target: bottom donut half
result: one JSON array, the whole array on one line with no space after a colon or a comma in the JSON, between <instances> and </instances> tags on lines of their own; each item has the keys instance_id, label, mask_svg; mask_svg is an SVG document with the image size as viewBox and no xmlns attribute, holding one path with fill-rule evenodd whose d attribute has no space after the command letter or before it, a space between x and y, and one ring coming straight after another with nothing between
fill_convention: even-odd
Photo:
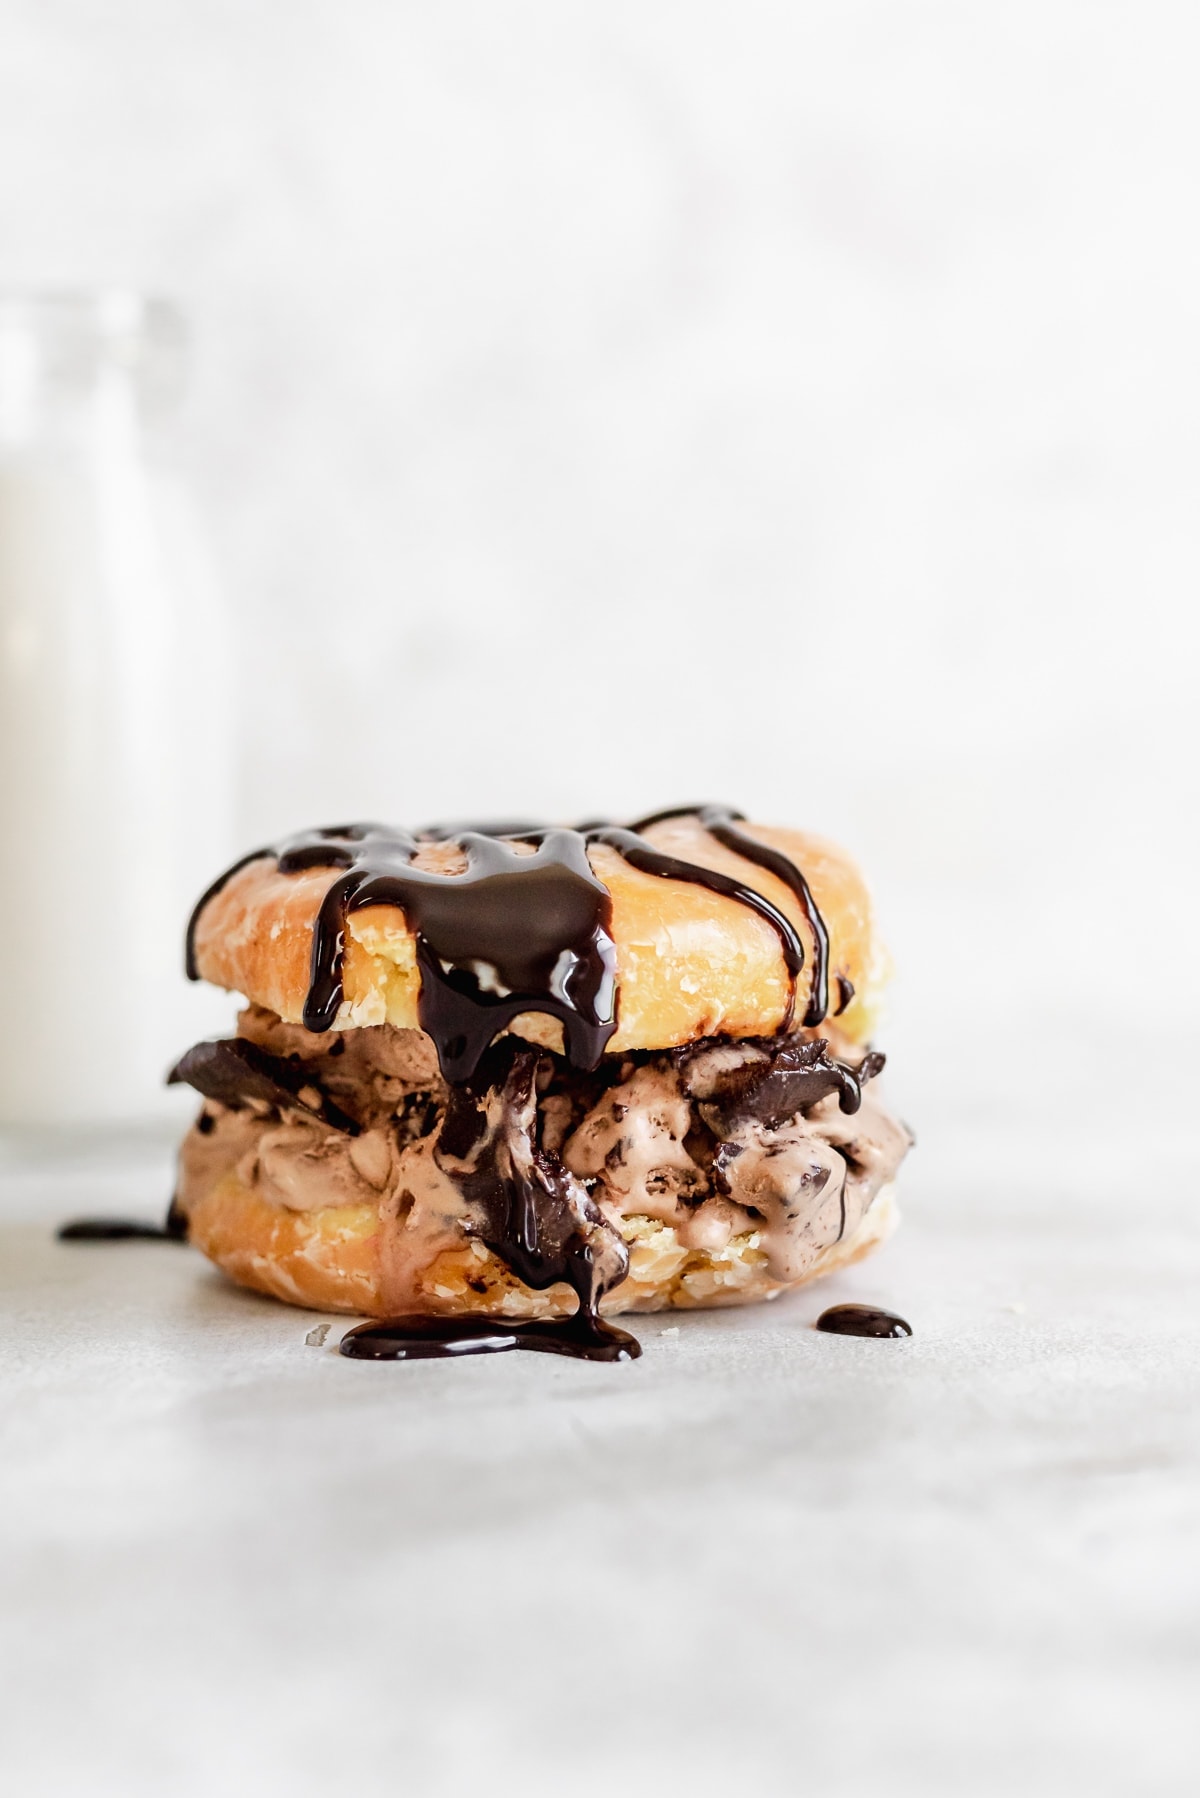
<instances>
[{"instance_id":1,"label":"bottom donut half","mask_svg":"<svg viewBox=\"0 0 1200 1798\"><path fill-rule=\"evenodd\" d=\"M379 1026L316 1037L254 1007L240 1017L238 1037L190 1050L176 1073L199 1089L205 1104L182 1147L177 1202L191 1241L239 1284L311 1309L370 1316L420 1312L526 1320L562 1317L575 1311L577 1286L529 1274L555 1262L529 1257L528 1245L584 1239L598 1269L603 1314L726 1305L765 1299L858 1260L886 1238L895 1224L894 1177L912 1138L881 1102L875 1077L883 1060L825 1031L749 1041L706 1040L681 1050L616 1057L591 1076L571 1071L556 1056L510 1037L497 1045L469 1096L443 1086L430 1042L419 1032Z\"/></svg>"}]
</instances>

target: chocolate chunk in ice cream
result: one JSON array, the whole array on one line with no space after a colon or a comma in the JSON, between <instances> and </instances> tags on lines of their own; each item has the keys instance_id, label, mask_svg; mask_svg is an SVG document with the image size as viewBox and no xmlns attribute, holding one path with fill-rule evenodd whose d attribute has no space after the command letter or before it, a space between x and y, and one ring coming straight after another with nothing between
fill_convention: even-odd
<instances>
[{"instance_id":1,"label":"chocolate chunk in ice cream","mask_svg":"<svg viewBox=\"0 0 1200 1798\"><path fill-rule=\"evenodd\" d=\"M316 1082L312 1071L298 1056L284 1060L241 1038L202 1041L187 1052L168 1075L168 1084L188 1084L205 1097L237 1110L253 1102L273 1110L293 1108L310 1114L332 1128L355 1136L361 1127L327 1096Z\"/></svg>"},{"instance_id":2,"label":"chocolate chunk in ice cream","mask_svg":"<svg viewBox=\"0 0 1200 1798\"><path fill-rule=\"evenodd\" d=\"M851 1115L861 1106L863 1084L882 1070L886 1057L876 1052L868 1053L856 1069L829 1056L827 1040L792 1037L751 1041L698 1051L682 1051L680 1057L685 1089L701 1102L701 1116L719 1136L753 1119L772 1130L831 1094L836 1094L840 1110Z\"/></svg>"}]
</instances>

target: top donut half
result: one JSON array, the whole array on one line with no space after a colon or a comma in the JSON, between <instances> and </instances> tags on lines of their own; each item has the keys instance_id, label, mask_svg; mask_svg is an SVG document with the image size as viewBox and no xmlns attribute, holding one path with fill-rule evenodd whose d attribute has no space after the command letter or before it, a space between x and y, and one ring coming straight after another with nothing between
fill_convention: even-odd
<instances>
[{"instance_id":1,"label":"top donut half","mask_svg":"<svg viewBox=\"0 0 1200 1798\"><path fill-rule=\"evenodd\" d=\"M791 986L778 931L747 905L694 883L639 871L607 843L589 842L587 860L611 896L611 930L617 962L617 1027L607 1053L672 1048L708 1036L772 1036L788 1018ZM314 926L322 900L339 874L328 866L284 874L267 855L242 867L201 909L194 926L195 968L200 976L298 1024L310 983ZM851 1041L865 1042L872 1030L888 959L875 934L870 896L855 863L834 844L800 831L745 823L751 837L788 857L803 873L828 933L829 1014ZM421 980L415 935L402 908L373 904L347 916L342 1001L333 1028L344 1029L383 1024L418 1029ZM797 1023L805 1016L816 960L814 934L794 894L773 873L718 843L696 816L649 824L641 834L652 847L752 887L792 922L806 946L792 1007ZM412 865L445 874L462 872L466 858L453 842L431 842L420 847ZM554 1050L562 1047L561 1025L547 1014L523 1013L510 1026L515 1033Z\"/></svg>"}]
</instances>

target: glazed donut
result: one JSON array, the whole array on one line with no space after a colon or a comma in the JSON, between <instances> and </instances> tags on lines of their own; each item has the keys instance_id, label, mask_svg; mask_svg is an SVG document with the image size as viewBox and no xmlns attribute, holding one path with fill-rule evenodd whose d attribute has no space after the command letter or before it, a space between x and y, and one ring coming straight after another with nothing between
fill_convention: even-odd
<instances>
[{"instance_id":1,"label":"glazed donut","mask_svg":"<svg viewBox=\"0 0 1200 1798\"><path fill-rule=\"evenodd\" d=\"M777 933L763 917L736 900L687 881L661 878L633 866L605 842L587 846L588 862L610 893L619 996L618 1025L608 1052L674 1047L709 1035L772 1035L784 1019L789 983ZM274 856L251 859L199 910L194 929L195 968L203 979L249 998L289 1022L301 1022L310 975L314 921L337 872L326 866L282 874ZM876 936L870 897L859 870L844 852L824 840L800 832L752 825L749 832L801 866L829 935L828 964L839 1025L855 1042L870 1036L887 972L887 957ZM376 904L347 918L344 997L333 1027L344 1029L385 1023L416 1028L421 981L413 932L402 909ZM793 894L775 875L722 846L692 815L651 825L642 833L649 844L673 856L752 884L792 921L807 943L795 1008L801 1016L810 996L814 964L812 928ZM461 875L467 858L453 841L420 844L413 861L418 868ZM541 1014L527 1014L517 1032L561 1049L561 1037ZM840 1011L839 979L853 991Z\"/></svg>"},{"instance_id":2,"label":"glazed donut","mask_svg":"<svg viewBox=\"0 0 1200 1798\"><path fill-rule=\"evenodd\" d=\"M189 972L247 997L236 1037L189 1050L171 1076L199 1090L204 1106L182 1147L176 1207L191 1240L238 1282L296 1304L372 1317L502 1319L573 1332L578 1352L605 1352L606 1319L620 1312L703 1307L766 1298L858 1259L894 1225L893 1180L912 1138L879 1100L880 1055L867 1047L887 967L863 879L845 853L822 840L708 808L652 818L633 828L467 827L411 833L362 824L314 832L246 858L204 894L189 928Z\"/></svg>"}]
</instances>

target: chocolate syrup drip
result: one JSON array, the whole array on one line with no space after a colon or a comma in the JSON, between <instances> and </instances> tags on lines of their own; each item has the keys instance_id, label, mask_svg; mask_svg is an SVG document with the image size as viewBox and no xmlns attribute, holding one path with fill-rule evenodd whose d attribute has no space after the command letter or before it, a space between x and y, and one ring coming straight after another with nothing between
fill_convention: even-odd
<instances>
[{"instance_id":1,"label":"chocolate syrup drip","mask_svg":"<svg viewBox=\"0 0 1200 1798\"><path fill-rule=\"evenodd\" d=\"M604 843L618 851L624 860L639 871L702 886L708 890L740 902L760 915L774 928L778 936L789 978L789 995L781 1030L787 1030L791 1024L797 978L803 964L804 946L790 921L763 895L728 875L673 856L652 847L633 829L609 826L592 828L587 833L586 841Z\"/></svg>"},{"instance_id":2,"label":"chocolate syrup drip","mask_svg":"<svg viewBox=\"0 0 1200 1798\"><path fill-rule=\"evenodd\" d=\"M638 820L633 829L638 833L656 823L694 815L713 838L744 859L769 870L792 892L813 935L814 949L811 991L803 1022L806 1027L818 1026L828 1013L828 964L829 944L826 926L803 873L790 858L738 828L745 816L729 807L711 805L667 809ZM771 921L782 923L781 942L793 989L781 1031L786 1031L791 1025L795 994L794 985L805 955L803 942L789 922L773 908Z\"/></svg>"},{"instance_id":3,"label":"chocolate syrup drip","mask_svg":"<svg viewBox=\"0 0 1200 1798\"><path fill-rule=\"evenodd\" d=\"M579 1306L564 1341L597 1345L610 1341L611 1327L599 1316L598 1303L604 1292L625 1278L629 1252L619 1232L602 1214L581 1182L568 1171L561 1159L536 1143L538 1052L509 1037L489 1051L474 1079L451 1089L449 1103L432 1153L439 1167L456 1184L470 1210L472 1233L477 1234L527 1286L540 1291L564 1281L575 1290Z\"/></svg>"},{"instance_id":4,"label":"chocolate syrup drip","mask_svg":"<svg viewBox=\"0 0 1200 1798\"><path fill-rule=\"evenodd\" d=\"M771 872L791 890L813 935L813 955L811 990L803 1021L805 1027L815 1027L823 1021L828 1011L828 967L829 941L826 926L802 871L789 857L736 827L743 815L727 808L707 807L701 814L702 825L725 847ZM793 996L783 1029L790 1024Z\"/></svg>"},{"instance_id":5,"label":"chocolate syrup drip","mask_svg":"<svg viewBox=\"0 0 1200 1798\"><path fill-rule=\"evenodd\" d=\"M409 1360L451 1357L522 1349L601 1361L638 1359L642 1351L636 1338L600 1319L597 1330L589 1319L579 1315L562 1320L512 1324L488 1318L446 1317L420 1314L368 1323L352 1329L340 1340L339 1353L352 1358L379 1360Z\"/></svg>"},{"instance_id":6,"label":"chocolate syrup drip","mask_svg":"<svg viewBox=\"0 0 1200 1798\"><path fill-rule=\"evenodd\" d=\"M888 1311L859 1304L843 1304L826 1309L818 1318L816 1327L819 1331L863 1337L882 1338L911 1337L913 1333L910 1325L901 1317Z\"/></svg>"},{"instance_id":7,"label":"chocolate syrup drip","mask_svg":"<svg viewBox=\"0 0 1200 1798\"><path fill-rule=\"evenodd\" d=\"M839 973L836 978L839 995L839 1002L834 1015L840 1016L849 1006L854 997L856 989L851 981L845 976Z\"/></svg>"},{"instance_id":8,"label":"chocolate syrup drip","mask_svg":"<svg viewBox=\"0 0 1200 1798\"><path fill-rule=\"evenodd\" d=\"M788 858L736 828L743 815L725 806L682 807L651 815L626 828L599 821L583 824L570 834L582 837L585 843L600 842L616 849L625 861L642 872L699 885L749 907L770 923L779 937L791 988L781 1031L786 1031L792 1023L796 981L804 963L805 944L787 917L755 889L720 872L657 850L642 839L641 832L652 824L675 817L696 816L714 838L746 859L775 873L796 896L813 933L815 945L813 991L804 1022L811 1027L824 1019L828 1005L828 933L803 874ZM429 840L456 840L456 833L468 830L505 835L517 841L533 841L545 834L544 827L517 824L500 826L432 826L420 834Z\"/></svg>"},{"instance_id":9,"label":"chocolate syrup drip","mask_svg":"<svg viewBox=\"0 0 1200 1798\"><path fill-rule=\"evenodd\" d=\"M277 860L282 873L326 864L346 870L326 892L313 931L311 983L303 1011L304 1026L316 1033L332 1027L342 1002L346 923L349 913L376 904L401 908L416 939L421 981L418 1009L421 1026L434 1041L445 1078L453 1084L471 1077L487 1045L523 1011L550 1013L562 1023L567 1059L580 1068L595 1068L616 1026L616 953L610 930L611 904L608 892L591 870L582 836L567 830L542 828L523 834L519 846L467 828L449 838L466 855L467 869L458 875L433 872L411 865L422 841L408 832L367 825L307 833L283 845Z\"/></svg>"},{"instance_id":10,"label":"chocolate syrup drip","mask_svg":"<svg viewBox=\"0 0 1200 1798\"><path fill-rule=\"evenodd\" d=\"M515 1324L480 1318L409 1315L359 1326L343 1337L339 1352L353 1358L408 1360L528 1349L595 1360L633 1359L642 1353L635 1338L609 1324L597 1311L603 1293L626 1276L629 1252L618 1231L605 1219L584 1187L557 1157L536 1144L538 1053L509 1037L489 1050L473 1078L453 1088L432 1152L440 1170L457 1185L469 1209L469 1232L484 1241L527 1286L540 1291L564 1281L576 1291L577 1311L566 1319Z\"/></svg>"}]
</instances>

